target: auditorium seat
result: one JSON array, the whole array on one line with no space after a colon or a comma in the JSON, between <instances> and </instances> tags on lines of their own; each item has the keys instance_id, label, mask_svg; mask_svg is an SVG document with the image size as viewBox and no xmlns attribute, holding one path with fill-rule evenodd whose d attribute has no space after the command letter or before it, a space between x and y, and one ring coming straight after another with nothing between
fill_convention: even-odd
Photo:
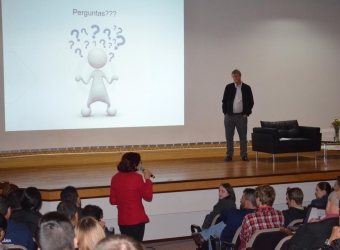
<instances>
[{"instance_id":1,"label":"auditorium seat","mask_svg":"<svg viewBox=\"0 0 340 250\"><path fill-rule=\"evenodd\" d=\"M271 250L275 249L275 248L280 241L282 239L287 236L286 234L280 231L280 228L273 228L269 229L265 229L259 230L253 234L248 243L247 244L247 250Z\"/></svg>"}]
</instances>

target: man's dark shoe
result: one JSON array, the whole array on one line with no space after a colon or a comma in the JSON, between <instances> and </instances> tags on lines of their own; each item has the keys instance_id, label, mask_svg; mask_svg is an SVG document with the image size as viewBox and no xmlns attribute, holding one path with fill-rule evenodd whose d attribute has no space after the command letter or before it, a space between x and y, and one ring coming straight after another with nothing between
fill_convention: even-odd
<instances>
[{"instance_id":1,"label":"man's dark shoe","mask_svg":"<svg viewBox=\"0 0 340 250\"><path fill-rule=\"evenodd\" d=\"M201 246L205 243L205 239L203 237L200 233L194 233L191 235L195 242L197 246Z\"/></svg>"},{"instance_id":2,"label":"man's dark shoe","mask_svg":"<svg viewBox=\"0 0 340 250\"><path fill-rule=\"evenodd\" d=\"M231 156L227 156L225 159L225 161L232 161L232 157Z\"/></svg>"},{"instance_id":3,"label":"man's dark shoe","mask_svg":"<svg viewBox=\"0 0 340 250\"><path fill-rule=\"evenodd\" d=\"M244 161L249 161L248 157L247 156L243 156L242 159Z\"/></svg>"}]
</instances>

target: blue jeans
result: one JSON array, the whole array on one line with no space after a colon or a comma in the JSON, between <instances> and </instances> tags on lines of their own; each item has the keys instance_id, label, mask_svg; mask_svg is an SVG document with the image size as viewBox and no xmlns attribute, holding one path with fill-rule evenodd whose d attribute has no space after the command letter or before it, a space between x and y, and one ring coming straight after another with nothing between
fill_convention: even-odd
<instances>
[{"instance_id":1,"label":"blue jeans","mask_svg":"<svg viewBox=\"0 0 340 250\"><path fill-rule=\"evenodd\" d=\"M210 241L210 235L214 235L213 234L219 237L220 237L221 233L226 226L226 225L223 221L219 223L214 225L207 229L205 229L202 231L200 233L205 240L209 241L209 250L212 250L212 247Z\"/></svg>"}]
</instances>

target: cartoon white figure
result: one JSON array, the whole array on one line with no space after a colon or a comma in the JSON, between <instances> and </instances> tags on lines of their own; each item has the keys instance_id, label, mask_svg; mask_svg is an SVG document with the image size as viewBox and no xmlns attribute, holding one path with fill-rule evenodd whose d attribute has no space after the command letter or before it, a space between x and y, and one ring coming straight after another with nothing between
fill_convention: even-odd
<instances>
[{"instance_id":1,"label":"cartoon white figure","mask_svg":"<svg viewBox=\"0 0 340 250\"><path fill-rule=\"evenodd\" d=\"M107 55L103 50L99 48L95 48L90 51L87 58L88 62L92 67L96 69L91 74L86 82L85 82L81 76L76 76L75 79L77 82L81 80L85 84L87 85L93 77L92 84L87 103L87 107L82 108L81 114L86 117L91 114L91 110L90 105L95 102L99 101L107 104L107 115L113 116L117 113L117 109L111 106L110 99L108 95L107 90L104 83L103 78L110 84L115 80L118 80L118 76L115 75L111 77L110 82L104 72L98 69L105 67L107 60Z\"/></svg>"}]
</instances>

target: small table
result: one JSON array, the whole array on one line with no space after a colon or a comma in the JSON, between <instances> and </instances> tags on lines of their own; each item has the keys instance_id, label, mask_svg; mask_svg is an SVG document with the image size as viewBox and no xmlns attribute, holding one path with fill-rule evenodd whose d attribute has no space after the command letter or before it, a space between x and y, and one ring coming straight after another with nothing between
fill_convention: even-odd
<instances>
[{"instance_id":1,"label":"small table","mask_svg":"<svg viewBox=\"0 0 340 250\"><path fill-rule=\"evenodd\" d=\"M321 142L322 146L321 147L324 151L324 160L328 159L327 158L327 151L330 150L338 150L339 152L340 148L340 142L328 141L323 141Z\"/></svg>"}]
</instances>

